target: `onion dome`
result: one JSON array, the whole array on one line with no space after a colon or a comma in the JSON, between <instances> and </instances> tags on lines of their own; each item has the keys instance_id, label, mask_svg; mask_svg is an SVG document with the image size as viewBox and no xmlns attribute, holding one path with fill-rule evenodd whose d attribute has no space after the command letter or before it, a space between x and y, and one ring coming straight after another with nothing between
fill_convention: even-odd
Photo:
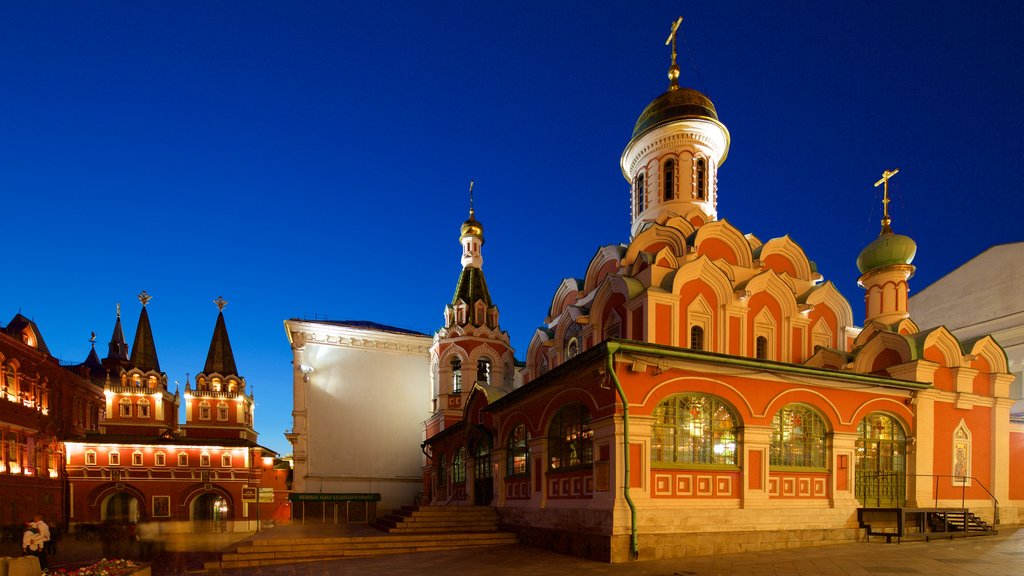
<instances>
[{"instance_id":1,"label":"onion dome","mask_svg":"<svg viewBox=\"0 0 1024 576\"><path fill-rule=\"evenodd\" d=\"M469 218L462 224L460 237L471 236L476 236L483 239L483 227L481 223L475 219L474 212L471 208Z\"/></svg>"},{"instance_id":2,"label":"onion dome","mask_svg":"<svg viewBox=\"0 0 1024 576\"><path fill-rule=\"evenodd\" d=\"M907 265L911 264L916 254L917 246L913 239L907 236L890 232L884 232L861 251L857 259L858 268L862 274L890 265Z\"/></svg>"},{"instance_id":3,"label":"onion dome","mask_svg":"<svg viewBox=\"0 0 1024 576\"><path fill-rule=\"evenodd\" d=\"M715 107L711 100L699 91L689 88L674 86L658 97L647 106L639 117L635 125L632 139L654 128L680 119L693 118L701 118L719 122Z\"/></svg>"}]
</instances>

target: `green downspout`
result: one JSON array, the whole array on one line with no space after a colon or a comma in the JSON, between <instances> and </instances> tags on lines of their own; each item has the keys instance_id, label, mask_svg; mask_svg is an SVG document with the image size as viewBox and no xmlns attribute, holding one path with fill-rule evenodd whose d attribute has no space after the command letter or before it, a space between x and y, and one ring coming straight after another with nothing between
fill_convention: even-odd
<instances>
[{"instance_id":1,"label":"green downspout","mask_svg":"<svg viewBox=\"0 0 1024 576\"><path fill-rule=\"evenodd\" d=\"M637 511L630 494L630 455L629 426L629 405L625 393L617 376L614 365L613 358L615 351L619 348L619 344L614 342L608 342L607 369L615 386L623 407L624 482L624 497L630 509L631 517L631 541L630 550L632 559L637 559L639 555L638 544L637 517Z\"/></svg>"}]
</instances>

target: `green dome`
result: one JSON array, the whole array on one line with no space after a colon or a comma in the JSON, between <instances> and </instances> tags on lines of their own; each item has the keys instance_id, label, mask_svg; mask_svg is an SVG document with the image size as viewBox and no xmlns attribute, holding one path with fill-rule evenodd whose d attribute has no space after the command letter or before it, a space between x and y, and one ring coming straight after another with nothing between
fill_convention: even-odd
<instances>
[{"instance_id":1,"label":"green dome","mask_svg":"<svg viewBox=\"0 0 1024 576\"><path fill-rule=\"evenodd\" d=\"M683 118L704 118L718 122L718 117L714 105L708 97L694 89L686 88L675 88L664 93L649 104L637 120L633 133L633 138L655 127Z\"/></svg>"},{"instance_id":2,"label":"green dome","mask_svg":"<svg viewBox=\"0 0 1024 576\"><path fill-rule=\"evenodd\" d=\"M910 237L892 233L883 233L862 250L857 260L857 266L862 274L890 265L910 265L915 256L917 247L915 242Z\"/></svg>"}]
</instances>

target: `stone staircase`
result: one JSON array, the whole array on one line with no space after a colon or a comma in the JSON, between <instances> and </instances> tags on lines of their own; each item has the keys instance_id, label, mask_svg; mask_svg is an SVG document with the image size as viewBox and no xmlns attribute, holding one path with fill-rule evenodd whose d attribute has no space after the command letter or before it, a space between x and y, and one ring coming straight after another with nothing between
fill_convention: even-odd
<instances>
[{"instance_id":1,"label":"stone staircase","mask_svg":"<svg viewBox=\"0 0 1024 576\"><path fill-rule=\"evenodd\" d=\"M204 562L204 569L208 571L324 561L351 558L482 547L513 544L518 542L516 535L497 531L497 513L489 507L455 506L432 506L428 507L406 507L375 522L375 526L387 534L327 537L253 539L240 545L235 552L223 554L220 561Z\"/></svg>"},{"instance_id":2,"label":"stone staircase","mask_svg":"<svg viewBox=\"0 0 1024 576\"><path fill-rule=\"evenodd\" d=\"M391 514L378 518L374 526L390 534L428 534L451 533L493 533L498 531L498 516L493 508L486 506L406 506Z\"/></svg>"}]
</instances>

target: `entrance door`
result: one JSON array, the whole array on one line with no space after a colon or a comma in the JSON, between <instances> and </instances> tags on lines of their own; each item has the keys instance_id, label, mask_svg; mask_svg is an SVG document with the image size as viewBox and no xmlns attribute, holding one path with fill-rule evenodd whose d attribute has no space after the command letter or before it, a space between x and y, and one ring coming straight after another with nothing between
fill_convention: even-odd
<instances>
[{"instance_id":1,"label":"entrance door","mask_svg":"<svg viewBox=\"0 0 1024 576\"><path fill-rule=\"evenodd\" d=\"M193 501L192 508L192 519L197 531L220 532L226 531L227 523L230 511L227 501L219 495L214 493L208 493L200 496Z\"/></svg>"},{"instance_id":2,"label":"entrance door","mask_svg":"<svg viewBox=\"0 0 1024 576\"><path fill-rule=\"evenodd\" d=\"M479 440L476 449L474 475L474 504L482 506L490 504L493 498L493 479L491 455L491 443L489 438Z\"/></svg>"},{"instance_id":3,"label":"entrance door","mask_svg":"<svg viewBox=\"0 0 1024 576\"><path fill-rule=\"evenodd\" d=\"M855 484L856 497L866 507L900 507L906 504L906 437L904 429L896 418L882 413L873 413L864 418L858 427L858 437L856 448L858 457Z\"/></svg>"},{"instance_id":4,"label":"entrance door","mask_svg":"<svg viewBox=\"0 0 1024 576\"><path fill-rule=\"evenodd\" d=\"M136 522L138 518L138 502L136 498L127 492L119 492L108 497L103 507L102 520L118 523L123 523Z\"/></svg>"}]
</instances>

